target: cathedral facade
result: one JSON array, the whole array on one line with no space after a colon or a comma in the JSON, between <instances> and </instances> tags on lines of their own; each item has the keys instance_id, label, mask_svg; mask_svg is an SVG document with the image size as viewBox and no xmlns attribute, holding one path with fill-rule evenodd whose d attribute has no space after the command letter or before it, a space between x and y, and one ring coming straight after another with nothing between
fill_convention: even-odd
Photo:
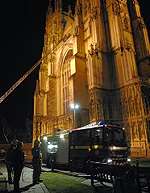
<instances>
[{"instance_id":1,"label":"cathedral facade","mask_svg":"<svg viewBox=\"0 0 150 193\"><path fill-rule=\"evenodd\" d=\"M67 7L64 0L50 0L47 13L46 20L44 42L42 57L42 61L39 72L39 80L37 80L34 98L33 135L33 140L45 135L52 135L58 130L72 129L74 127L80 127L95 121L104 120L109 120L120 124L125 128L131 148L131 155L138 157L146 157L150 156L150 45L146 26L141 15L139 4L137 0L78 0L74 1ZM73 110L69 107L71 103L80 105L79 109Z\"/></svg>"}]
</instances>

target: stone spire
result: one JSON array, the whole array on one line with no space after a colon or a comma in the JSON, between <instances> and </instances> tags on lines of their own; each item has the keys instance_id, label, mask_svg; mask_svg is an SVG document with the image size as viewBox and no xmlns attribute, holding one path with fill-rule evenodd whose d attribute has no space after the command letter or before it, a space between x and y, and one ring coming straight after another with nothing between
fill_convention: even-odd
<instances>
[{"instance_id":1,"label":"stone spire","mask_svg":"<svg viewBox=\"0 0 150 193\"><path fill-rule=\"evenodd\" d=\"M74 30L74 34L76 38L75 38L77 42L77 50L78 50L77 52L82 55L86 54L84 52L84 45L83 41L84 33L83 29L84 31L83 21L82 6L81 0L77 0L75 8L75 19Z\"/></svg>"},{"instance_id":2,"label":"stone spire","mask_svg":"<svg viewBox=\"0 0 150 193\"><path fill-rule=\"evenodd\" d=\"M136 0L128 0L128 4L130 13L131 19L132 28L134 36L134 41L137 54L137 60L138 62L142 60L148 56L150 55L150 46L149 42L148 33L142 16L141 15L140 7L138 1Z\"/></svg>"},{"instance_id":3,"label":"stone spire","mask_svg":"<svg viewBox=\"0 0 150 193\"><path fill-rule=\"evenodd\" d=\"M55 0L55 11L58 11L58 13L61 9L62 5L62 1L60 0Z\"/></svg>"}]
</instances>

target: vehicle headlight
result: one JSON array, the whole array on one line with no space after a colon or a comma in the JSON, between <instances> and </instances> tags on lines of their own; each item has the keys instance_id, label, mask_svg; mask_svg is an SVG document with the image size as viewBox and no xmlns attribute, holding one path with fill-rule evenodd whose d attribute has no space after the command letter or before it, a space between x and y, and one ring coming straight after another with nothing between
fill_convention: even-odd
<instances>
[{"instance_id":1,"label":"vehicle headlight","mask_svg":"<svg viewBox=\"0 0 150 193\"><path fill-rule=\"evenodd\" d=\"M127 158L127 162L131 162L131 158Z\"/></svg>"},{"instance_id":2,"label":"vehicle headlight","mask_svg":"<svg viewBox=\"0 0 150 193\"><path fill-rule=\"evenodd\" d=\"M45 141L47 141L47 136L44 136L43 139Z\"/></svg>"},{"instance_id":3,"label":"vehicle headlight","mask_svg":"<svg viewBox=\"0 0 150 193\"><path fill-rule=\"evenodd\" d=\"M94 149L98 149L99 146L98 145L94 145Z\"/></svg>"},{"instance_id":4,"label":"vehicle headlight","mask_svg":"<svg viewBox=\"0 0 150 193\"><path fill-rule=\"evenodd\" d=\"M112 159L110 158L108 158L107 161L107 163L112 163Z\"/></svg>"},{"instance_id":5,"label":"vehicle headlight","mask_svg":"<svg viewBox=\"0 0 150 193\"><path fill-rule=\"evenodd\" d=\"M47 148L50 150L54 147L52 144L48 144Z\"/></svg>"},{"instance_id":6,"label":"vehicle headlight","mask_svg":"<svg viewBox=\"0 0 150 193\"><path fill-rule=\"evenodd\" d=\"M60 134L60 139L64 140L65 139L65 135L63 134L64 133Z\"/></svg>"}]
</instances>

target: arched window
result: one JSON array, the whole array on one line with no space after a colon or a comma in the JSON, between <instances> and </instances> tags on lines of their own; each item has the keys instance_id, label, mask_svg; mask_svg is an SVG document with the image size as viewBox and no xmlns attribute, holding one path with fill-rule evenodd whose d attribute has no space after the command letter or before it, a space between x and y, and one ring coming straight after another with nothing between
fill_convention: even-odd
<instances>
[{"instance_id":1,"label":"arched window","mask_svg":"<svg viewBox=\"0 0 150 193\"><path fill-rule=\"evenodd\" d=\"M70 84L71 68L71 64L70 64L72 56L73 54L71 49L67 54L65 58L64 63L62 69L61 77L62 81L62 88L63 102L62 100L63 104L63 113L65 114L69 112L69 105L72 98L72 95L70 89Z\"/></svg>"}]
</instances>

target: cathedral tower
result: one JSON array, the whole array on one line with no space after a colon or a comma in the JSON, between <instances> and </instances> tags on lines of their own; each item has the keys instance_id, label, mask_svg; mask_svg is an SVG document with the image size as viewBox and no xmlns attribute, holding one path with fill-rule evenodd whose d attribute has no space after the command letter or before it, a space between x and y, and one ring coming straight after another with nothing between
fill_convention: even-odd
<instances>
[{"instance_id":1,"label":"cathedral tower","mask_svg":"<svg viewBox=\"0 0 150 193\"><path fill-rule=\"evenodd\" d=\"M34 116L33 139L48 134L52 134L59 130L64 130L82 126L94 121L103 120L108 120L121 124L126 130L131 147L131 156L142 157L150 156L149 144L150 138L150 61L150 48L147 30L140 12L140 7L137 0L79 0L73 1L68 7L65 0L51 0L47 12L42 60L34 98ZM80 103L80 109L76 110L75 114L70 108L70 103Z\"/></svg>"}]
</instances>

